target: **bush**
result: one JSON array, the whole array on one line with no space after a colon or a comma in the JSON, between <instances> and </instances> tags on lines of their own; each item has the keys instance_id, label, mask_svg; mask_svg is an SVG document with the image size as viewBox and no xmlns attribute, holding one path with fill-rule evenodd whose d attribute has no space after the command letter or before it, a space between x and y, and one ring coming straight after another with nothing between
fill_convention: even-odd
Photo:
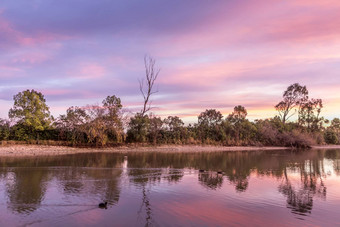
<instances>
[{"instance_id":1,"label":"bush","mask_svg":"<svg viewBox=\"0 0 340 227\"><path fill-rule=\"evenodd\" d=\"M327 130L324 135L325 142L328 144L338 144L339 141L337 136L335 132L330 130Z\"/></svg>"},{"instance_id":2,"label":"bush","mask_svg":"<svg viewBox=\"0 0 340 227\"><path fill-rule=\"evenodd\" d=\"M258 130L258 135L260 142L264 145L280 145L280 143L278 140L279 136L279 132L277 128L273 127L270 123L266 122L261 125L260 126Z\"/></svg>"},{"instance_id":3,"label":"bush","mask_svg":"<svg viewBox=\"0 0 340 227\"><path fill-rule=\"evenodd\" d=\"M281 144L287 147L302 148L311 148L312 145L317 143L311 138L311 135L295 130L291 131L293 132L283 132L280 136Z\"/></svg>"}]
</instances>

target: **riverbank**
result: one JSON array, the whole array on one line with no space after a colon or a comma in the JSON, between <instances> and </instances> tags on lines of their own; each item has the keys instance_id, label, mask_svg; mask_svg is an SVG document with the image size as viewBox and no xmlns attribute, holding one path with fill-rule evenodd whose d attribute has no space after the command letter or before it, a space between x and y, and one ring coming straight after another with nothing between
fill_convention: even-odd
<instances>
[{"instance_id":1,"label":"riverbank","mask_svg":"<svg viewBox=\"0 0 340 227\"><path fill-rule=\"evenodd\" d=\"M33 145L10 145L6 146L0 146L0 157L14 157L37 156L48 156L61 155L81 153L96 153L100 152L111 153L118 153L145 152L184 152L188 153L201 152L210 152L233 151L240 151L263 150L285 150L290 148L284 147L247 147L239 146L235 147L215 146L211 146L207 145L205 146L183 145L173 145L151 146L141 146L143 147L135 146L131 147L127 146L123 146L110 148L78 148L62 146L55 146ZM312 149L340 149L340 145L336 145L332 146L329 145L325 146L316 146Z\"/></svg>"}]
</instances>

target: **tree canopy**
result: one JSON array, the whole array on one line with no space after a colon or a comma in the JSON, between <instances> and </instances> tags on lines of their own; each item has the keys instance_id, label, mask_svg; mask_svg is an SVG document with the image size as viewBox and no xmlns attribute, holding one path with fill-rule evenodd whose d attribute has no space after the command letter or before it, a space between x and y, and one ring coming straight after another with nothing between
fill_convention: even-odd
<instances>
[{"instance_id":1,"label":"tree canopy","mask_svg":"<svg viewBox=\"0 0 340 227\"><path fill-rule=\"evenodd\" d=\"M46 103L46 101L42 93L38 92L34 90L26 90L21 92L20 92L13 97L14 101L13 107L9 110L9 118L14 120L21 124L30 128L34 131L42 131L50 127L52 119L50 115L49 108Z\"/></svg>"},{"instance_id":2,"label":"tree canopy","mask_svg":"<svg viewBox=\"0 0 340 227\"><path fill-rule=\"evenodd\" d=\"M283 94L283 100L276 105L275 107L278 112L280 117L281 117L283 123L285 123L290 117L294 115L296 111L293 113L290 112L295 108L308 100L308 91L306 87L307 86L302 86L298 83L293 83L295 84L290 85L287 89Z\"/></svg>"}]
</instances>

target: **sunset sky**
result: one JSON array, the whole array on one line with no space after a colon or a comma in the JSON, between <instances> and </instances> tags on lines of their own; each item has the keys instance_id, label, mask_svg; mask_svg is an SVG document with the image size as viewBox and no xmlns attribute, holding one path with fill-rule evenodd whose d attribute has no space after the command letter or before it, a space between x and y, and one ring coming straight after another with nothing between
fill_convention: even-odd
<instances>
[{"instance_id":1,"label":"sunset sky","mask_svg":"<svg viewBox=\"0 0 340 227\"><path fill-rule=\"evenodd\" d=\"M220 1L194 0L190 1L176 0L167 1L155 0L29 0L0 0L0 117L6 118L9 109L13 104L13 95L23 90L34 89L44 94L52 114L56 117L64 113L68 107L100 103L107 95L115 95L121 98L123 106L132 112L141 109L142 97L139 90L138 78L144 78L144 55L147 54L156 59L156 64L161 70L156 86L159 91L152 99L156 108L152 111L159 116L177 115L187 122L195 122L198 114L206 109L215 108L227 116L236 104L246 106L250 119L273 117L276 113L274 107L281 99L283 91L291 84L296 82L307 86L311 97L323 99L325 108L321 114L327 118L340 117L340 0L296 0L292 1L258 0L254 1L230 0Z\"/></svg>"}]
</instances>

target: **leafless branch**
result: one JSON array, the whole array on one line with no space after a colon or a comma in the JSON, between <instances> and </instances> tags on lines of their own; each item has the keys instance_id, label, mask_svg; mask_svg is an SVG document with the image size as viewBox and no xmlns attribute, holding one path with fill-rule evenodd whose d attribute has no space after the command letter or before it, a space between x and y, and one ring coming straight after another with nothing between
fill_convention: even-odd
<instances>
[{"instance_id":1,"label":"leafless branch","mask_svg":"<svg viewBox=\"0 0 340 227\"><path fill-rule=\"evenodd\" d=\"M142 115L145 115L145 113L152 109L151 105L150 96L158 92L159 91L153 91L153 87L156 80L159 74L160 70L161 69L155 69L155 60L151 57L146 55L144 58L145 72L145 78L146 80L143 79L139 80L139 87L141 92L143 96L144 102L143 108L141 112Z\"/></svg>"}]
</instances>

